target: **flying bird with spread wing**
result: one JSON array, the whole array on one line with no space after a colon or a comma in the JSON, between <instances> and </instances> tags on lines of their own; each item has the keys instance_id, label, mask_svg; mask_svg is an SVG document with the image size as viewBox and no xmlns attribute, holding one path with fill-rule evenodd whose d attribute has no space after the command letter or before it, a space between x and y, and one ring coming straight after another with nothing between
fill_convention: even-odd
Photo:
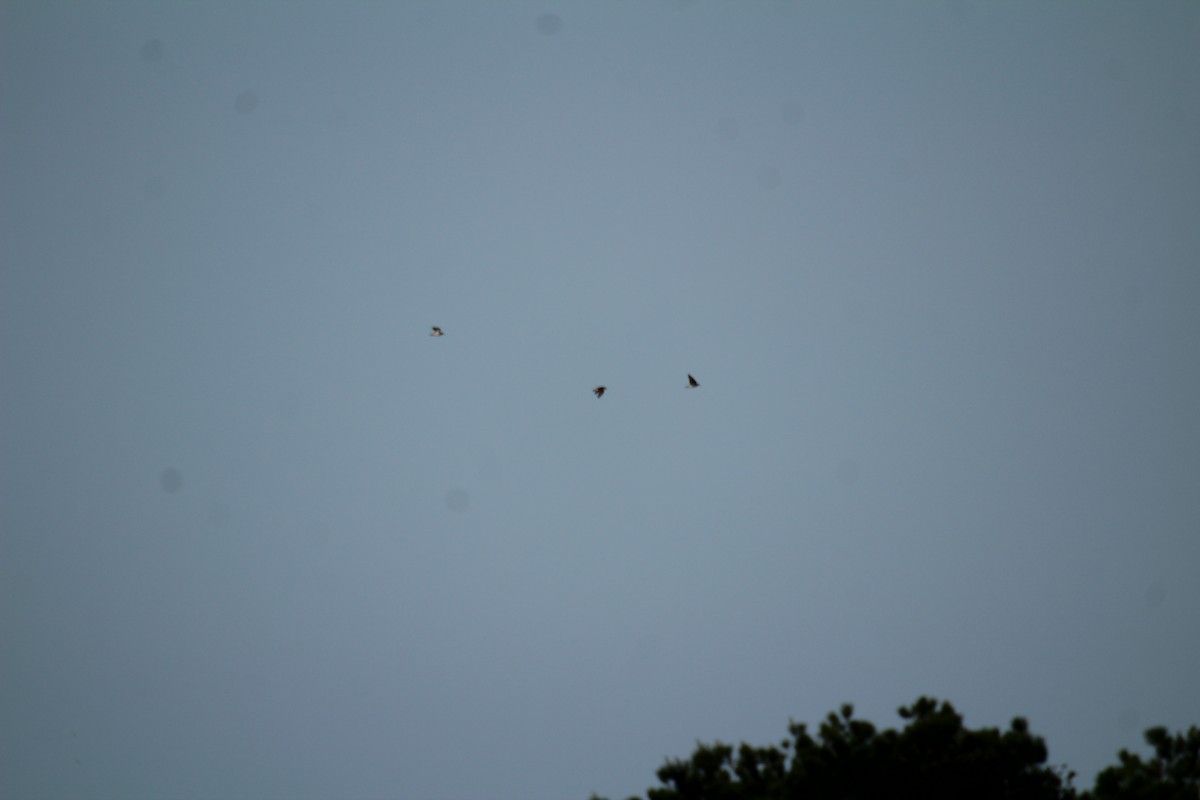
<instances>
[{"instance_id":1,"label":"flying bird with spread wing","mask_svg":"<svg viewBox=\"0 0 1200 800\"><path fill-rule=\"evenodd\" d=\"M606 390L606 386L597 386L592 390L597 398L601 398L604 394Z\"/></svg>"},{"instance_id":2,"label":"flying bird with spread wing","mask_svg":"<svg viewBox=\"0 0 1200 800\"><path fill-rule=\"evenodd\" d=\"M429 336L438 337L443 336L444 334L441 328L437 326L432 326L432 331Z\"/></svg>"},{"instance_id":3,"label":"flying bird with spread wing","mask_svg":"<svg viewBox=\"0 0 1200 800\"><path fill-rule=\"evenodd\" d=\"M700 385L692 375L688 373L688 386L685 388L698 388Z\"/></svg>"}]
</instances>

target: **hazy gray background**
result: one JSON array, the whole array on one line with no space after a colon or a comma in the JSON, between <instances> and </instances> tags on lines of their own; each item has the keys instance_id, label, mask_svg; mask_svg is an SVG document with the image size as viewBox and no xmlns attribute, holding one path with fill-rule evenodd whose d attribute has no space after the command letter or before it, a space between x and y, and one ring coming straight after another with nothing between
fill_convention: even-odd
<instances>
[{"instance_id":1,"label":"hazy gray background","mask_svg":"<svg viewBox=\"0 0 1200 800\"><path fill-rule=\"evenodd\" d=\"M845 700L883 726L922 692L952 700L975 727L1024 715L1085 784L1148 726L1200 724L1200 312L1200 7L1192 3L295 3L9 3L0 14L0 793L13 797L560 798L645 791L664 757L690 754L697 739L778 741L790 717L811 723Z\"/></svg>"}]
</instances>

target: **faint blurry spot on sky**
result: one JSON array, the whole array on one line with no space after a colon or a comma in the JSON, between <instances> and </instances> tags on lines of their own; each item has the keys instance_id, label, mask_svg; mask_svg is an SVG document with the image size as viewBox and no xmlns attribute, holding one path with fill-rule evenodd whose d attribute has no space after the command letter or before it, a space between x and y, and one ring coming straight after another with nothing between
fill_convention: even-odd
<instances>
[{"instance_id":1,"label":"faint blurry spot on sky","mask_svg":"<svg viewBox=\"0 0 1200 800\"><path fill-rule=\"evenodd\" d=\"M1116 81L1122 81L1126 78L1127 70L1125 62L1121 59L1117 57L1113 57L1106 60L1103 65L1103 69L1106 76L1109 80Z\"/></svg>"},{"instance_id":2,"label":"faint blurry spot on sky","mask_svg":"<svg viewBox=\"0 0 1200 800\"><path fill-rule=\"evenodd\" d=\"M891 161L891 167L893 175L900 179L911 179L915 173L915 166L911 158L904 156L896 156Z\"/></svg>"},{"instance_id":3,"label":"faint blurry spot on sky","mask_svg":"<svg viewBox=\"0 0 1200 800\"><path fill-rule=\"evenodd\" d=\"M852 459L844 459L837 464L836 471L837 478L839 482L845 485L851 485L857 482L860 476L860 468L856 460Z\"/></svg>"},{"instance_id":4,"label":"faint blurry spot on sky","mask_svg":"<svg viewBox=\"0 0 1200 800\"><path fill-rule=\"evenodd\" d=\"M968 24L972 21L974 14L974 10L966 0L951 0L947 5L947 9L952 22L959 25L964 25Z\"/></svg>"},{"instance_id":5,"label":"faint blurry spot on sky","mask_svg":"<svg viewBox=\"0 0 1200 800\"><path fill-rule=\"evenodd\" d=\"M146 62L151 63L157 62L161 60L163 56L165 48L161 40L157 39L152 39L145 42L141 49L141 59Z\"/></svg>"},{"instance_id":6,"label":"faint blurry spot on sky","mask_svg":"<svg viewBox=\"0 0 1200 800\"><path fill-rule=\"evenodd\" d=\"M183 481L181 473L177 468L169 467L162 470L159 480L163 491L169 493L175 493L181 490Z\"/></svg>"},{"instance_id":7,"label":"faint blurry spot on sky","mask_svg":"<svg viewBox=\"0 0 1200 800\"><path fill-rule=\"evenodd\" d=\"M717 132L720 139L727 142L731 142L737 139L740 133L740 126L735 117L726 116L718 120L717 125Z\"/></svg>"},{"instance_id":8,"label":"faint blurry spot on sky","mask_svg":"<svg viewBox=\"0 0 1200 800\"><path fill-rule=\"evenodd\" d=\"M470 497L468 492L460 487L452 487L447 493L445 497L445 503L448 509L454 512L462 512L466 511L470 504Z\"/></svg>"},{"instance_id":9,"label":"faint blurry spot on sky","mask_svg":"<svg viewBox=\"0 0 1200 800\"><path fill-rule=\"evenodd\" d=\"M774 189L779 187L782 181L781 173L778 167L768 164L759 168L756 174L757 180L761 187L768 189Z\"/></svg>"},{"instance_id":10,"label":"faint blurry spot on sky","mask_svg":"<svg viewBox=\"0 0 1200 800\"><path fill-rule=\"evenodd\" d=\"M299 398L294 394L290 393L278 397L276 401L276 411L279 417L285 419L293 419L299 414L300 404Z\"/></svg>"},{"instance_id":11,"label":"faint blurry spot on sky","mask_svg":"<svg viewBox=\"0 0 1200 800\"><path fill-rule=\"evenodd\" d=\"M784 122L791 125L797 125L803 122L805 117L805 112L803 107L799 102L793 101L789 101L782 104L781 109L781 117Z\"/></svg>"},{"instance_id":12,"label":"faint blurry spot on sky","mask_svg":"<svg viewBox=\"0 0 1200 800\"><path fill-rule=\"evenodd\" d=\"M1152 609L1156 609L1162 606L1166 598L1166 591L1164 585L1159 582L1154 582L1148 586L1145 596L1145 600L1148 607Z\"/></svg>"},{"instance_id":13,"label":"faint blurry spot on sky","mask_svg":"<svg viewBox=\"0 0 1200 800\"><path fill-rule=\"evenodd\" d=\"M536 22L537 30L544 35L553 35L557 33L561 30L563 23L562 18L554 13L547 12L538 16Z\"/></svg>"},{"instance_id":14,"label":"faint blurry spot on sky","mask_svg":"<svg viewBox=\"0 0 1200 800\"><path fill-rule=\"evenodd\" d=\"M1131 311L1139 308L1142 303L1143 298L1141 288L1135 284L1131 283L1124 286L1123 301L1126 308Z\"/></svg>"},{"instance_id":15,"label":"faint blurry spot on sky","mask_svg":"<svg viewBox=\"0 0 1200 800\"><path fill-rule=\"evenodd\" d=\"M259 102L258 94L251 90L247 90L240 93L235 100L235 108L238 113L251 113L256 110Z\"/></svg>"},{"instance_id":16,"label":"faint blurry spot on sky","mask_svg":"<svg viewBox=\"0 0 1200 800\"><path fill-rule=\"evenodd\" d=\"M314 203L308 203L300 210L299 215L300 220L306 230L314 228L324 223L326 217L326 213L324 209L320 204Z\"/></svg>"},{"instance_id":17,"label":"faint blurry spot on sky","mask_svg":"<svg viewBox=\"0 0 1200 800\"><path fill-rule=\"evenodd\" d=\"M147 199L159 199L164 196L166 189L166 180L160 175L152 175L145 179L143 186L143 190L144 194Z\"/></svg>"},{"instance_id":18,"label":"faint blurry spot on sky","mask_svg":"<svg viewBox=\"0 0 1200 800\"><path fill-rule=\"evenodd\" d=\"M208 508L206 516L209 523L219 527L224 525L229 521L231 514L230 509L225 504L218 502L211 502Z\"/></svg>"},{"instance_id":19,"label":"faint blurry spot on sky","mask_svg":"<svg viewBox=\"0 0 1200 800\"><path fill-rule=\"evenodd\" d=\"M309 521L305 527L304 532L310 544L320 546L327 545L331 537L331 528L325 521L317 519Z\"/></svg>"}]
</instances>

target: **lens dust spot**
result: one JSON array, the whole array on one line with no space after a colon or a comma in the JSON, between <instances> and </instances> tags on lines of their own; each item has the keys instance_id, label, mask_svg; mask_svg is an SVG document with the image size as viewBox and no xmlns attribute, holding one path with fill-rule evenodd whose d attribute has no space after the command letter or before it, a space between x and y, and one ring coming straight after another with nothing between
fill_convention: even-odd
<instances>
[{"instance_id":1,"label":"lens dust spot","mask_svg":"<svg viewBox=\"0 0 1200 800\"><path fill-rule=\"evenodd\" d=\"M805 113L803 106L798 102L792 101L784 103L781 107L781 117L784 123L791 125L799 125L804 121Z\"/></svg>"},{"instance_id":2,"label":"lens dust spot","mask_svg":"<svg viewBox=\"0 0 1200 800\"><path fill-rule=\"evenodd\" d=\"M297 396L293 394L286 394L277 398L276 403L276 412L280 418L287 420L296 418L300 409L300 402Z\"/></svg>"},{"instance_id":3,"label":"lens dust spot","mask_svg":"<svg viewBox=\"0 0 1200 800\"><path fill-rule=\"evenodd\" d=\"M1140 716L1137 710L1131 707L1128 707L1120 712L1117 722L1119 728L1123 731L1128 732L1136 730L1140 722Z\"/></svg>"},{"instance_id":4,"label":"lens dust spot","mask_svg":"<svg viewBox=\"0 0 1200 800\"><path fill-rule=\"evenodd\" d=\"M858 481L860 476L860 468L857 462L852 459L845 459L838 463L836 469L837 480L844 485L852 485Z\"/></svg>"},{"instance_id":5,"label":"lens dust spot","mask_svg":"<svg viewBox=\"0 0 1200 800\"><path fill-rule=\"evenodd\" d=\"M1136 284L1130 283L1125 286L1122 295L1122 301L1125 307L1129 311L1135 311L1142 306L1143 298L1143 293L1140 287Z\"/></svg>"},{"instance_id":6,"label":"lens dust spot","mask_svg":"<svg viewBox=\"0 0 1200 800\"><path fill-rule=\"evenodd\" d=\"M538 16L536 20L536 27L539 32L544 35L549 36L557 34L562 28L563 22L562 18L556 14L548 12Z\"/></svg>"},{"instance_id":7,"label":"lens dust spot","mask_svg":"<svg viewBox=\"0 0 1200 800\"><path fill-rule=\"evenodd\" d=\"M772 165L764 165L757 171L756 175L759 185L765 189L774 189L779 187L781 183L781 174L779 169Z\"/></svg>"},{"instance_id":8,"label":"lens dust spot","mask_svg":"<svg viewBox=\"0 0 1200 800\"><path fill-rule=\"evenodd\" d=\"M168 467L161 471L159 478L160 485L163 491L167 493L176 493L180 491L183 484L183 480L181 472L177 469L172 467Z\"/></svg>"},{"instance_id":9,"label":"lens dust spot","mask_svg":"<svg viewBox=\"0 0 1200 800\"><path fill-rule=\"evenodd\" d=\"M740 126L736 118L730 116L726 116L718 120L716 128L718 136L722 141L729 142L737 140L740 134Z\"/></svg>"},{"instance_id":10,"label":"lens dust spot","mask_svg":"<svg viewBox=\"0 0 1200 800\"><path fill-rule=\"evenodd\" d=\"M143 193L146 198L152 200L157 200L162 198L166 192L166 180L160 175L152 175L143 181Z\"/></svg>"},{"instance_id":11,"label":"lens dust spot","mask_svg":"<svg viewBox=\"0 0 1200 800\"><path fill-rule=\"evenodd\" d=\"M258 108L259 100L257 93L251 90L247 90L240 93L235 100L235 109L238 113L247 114L253 112Z\"/></svg>"},{"instance_id":12,"label":"lens dust spot","mask_svg":"<svg viewBox=\"0 0 1200 800\"><path fill-rule=\"evenodd\" d=\"M229 507L222 503L218 502L213 502L209 504L206 515L207 521L212 525L218 527L223 526L229 522L231 515Z\"/></svg>"},{"instance_id":13,"label":"lens dust spot","mask_svg":"<svg viewBox=\"0 0 1200 800\"><path fill-rule=\"evenodd\" d=\"M157 39L152 39L145 42L141 49L141 58L144 62L151 63L159 62L163 57L165 50L164 46L161 40Z\"/></svg>"},{"instance_id":14,"label":"lens dust spot","mask_svg":"<svg viewBox=\"0 0 1200 800\"><path fill-rule=\"evenodd\" d=\"M309 203L302 208L298 215L301 222L305 230L311 231L322 226L326 218L326 213L324 209L321 205L314 203Z\"/></svg>"},{"instance_id":15,"label":"lens dust spot","mask_svg":"<svg viewBox=\"0 0 1200 800\"><path fill-rule=\"evenodd\" d=\"M915 174L915 166L911 158L904 156L897 156L892 159L891 166L892 173L898 178L904 180L911 179Z\"/></svg>"},{"instance_id":16,"label":"lens dust spot","mask_svg":"<svg viewBox=\"0 0 1200 800\"><path fill-rule=\"evenodd\" d=\"M1146 589L1145 599L1146 605L1152 609L1156 609L1160 607L1164 604L1166 597L1166 591L1164 585L1158 582L1154 582Z\"/></svg>"},{"instance_id":17,"label":"lens dust spot","mask_svg":"<svg viewBox=\"0 0 1200 800\"><path fill-rule=\"evenodd\" d=\"M949 0L947 7L952 22L957 25L964 25L968 24L972 21L974 13L972 8L966 0Z\"/></svg>"},{"instance_id":18,"label":"lens dust spot","mask_svg":"<svg viewBox=\"0 0 1200 800\"><path fill-rule=\"evenodd\" d=\"M1118 82L1125 80L1127 76L1127 67L1125 62L1117 56L1104 60L1103 66L1103 70L1106 77L1111 81Z\"/></svg>"},{"instance_id":19,"label":"lens dust spot","mask_svg":"<svg viewBox=\"0 0 1200 800\"><path fill-rule=\"evenodd\" d=\"M445 497L445 503L447 508L451 511L458 513L465 512L468 508L470 504L470 496L468 492L460 487L452 487L447 493Z\"/></svg>"}]
</instances>

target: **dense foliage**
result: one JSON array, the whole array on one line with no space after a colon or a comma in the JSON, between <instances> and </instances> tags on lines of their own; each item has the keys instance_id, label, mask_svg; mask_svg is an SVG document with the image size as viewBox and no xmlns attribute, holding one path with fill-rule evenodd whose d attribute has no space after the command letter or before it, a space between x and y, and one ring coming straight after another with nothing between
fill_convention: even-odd
<instances>
[{"instance_id":1,"label":"dense foliage","mask_svg":"<svg viewBox=\"0 0 1200 800\"><path fill-rule=\"evenodd\" d=\"M647 800L852 800L893 796L912 796L926 799L1045 800L1197 800L1200 783L1200 728L1171 737L1164 728L1152 729L1145 735L1157 754L1149 762L1122 750L1119 764L1100 773L1094 791L1078 794L1072 784L1075 774L1064 767L1047 765L1047 749L1043 739L1030 733L1026 720L1017 716L1005 732L995 728L968 729L951 704L924 697L898 711L906 723L902 729L879 730L868 721L854 718L852 705L844 705L838 713L830 713L812 736L804 723L790 723L789 736L777 745L756 747L743 743L736 748L725 743L699 744L690 759L670 759L656 772L662 786L647 790Z\"/></svg>"},{"instance_id":2,"label":"dense foliage","mask_svg":"<svg viewBox=\"0 0 1200 800\"><path fill-rule=\"evenodd\" d=\"M1197 800L1200 796L1200 728L1193 726L1185 733L1177 733L1173 736L1163 727L1151 728L1145 732L1145 739L1154 750L1154 756L1145 761L1123 749L1119 754L1119 764L1105 769L1097 777L1095 789L1086 796L1098 800Z\"/></svg>"}]
</instances>

